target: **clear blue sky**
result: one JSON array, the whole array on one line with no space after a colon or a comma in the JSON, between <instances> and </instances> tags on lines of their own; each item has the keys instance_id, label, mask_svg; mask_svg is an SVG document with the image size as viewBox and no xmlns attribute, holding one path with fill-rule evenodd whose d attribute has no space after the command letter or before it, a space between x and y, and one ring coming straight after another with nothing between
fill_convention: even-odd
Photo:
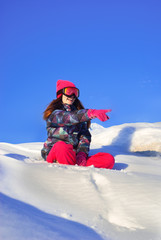
<instances>
[{"instance_id":1,"label":"clear blue sky","mask_svg":"<svg viewBox=\"0 0 161 240\"><path fill-rule=\"evenodd\" d=\"M46 137L45 121L42 120L42 114L49 102L55 98L56 82L59 78L74 82L80 90L80 98L86 108L93 108L97 109L112 108L110 115L110 120L102 124L99 120L94 121L105 127L131 122L156 122L161 121L161 0L115 0L111 1L107 0L14 0L0 0L0 108L1 112L0 123L0 141L12 143L34 142L45 141Z\"/></svg>"}]
</instances>

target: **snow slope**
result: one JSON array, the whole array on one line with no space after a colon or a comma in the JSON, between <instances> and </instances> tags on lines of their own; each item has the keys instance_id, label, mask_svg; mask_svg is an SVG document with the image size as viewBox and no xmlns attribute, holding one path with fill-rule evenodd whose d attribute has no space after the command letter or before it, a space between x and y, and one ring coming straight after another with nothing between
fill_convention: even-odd
<instances>
[{"instance_id":1,"label":"snow slope","mask_svg":"<svg viewBox=\"0 0 161 240\"><path fill-rule=\"evenodd\" d=\"M0 209L0 239L15 240L37 239L48 240L82 240L130 240L161 240L161 123L130 123L108 128L104 128L97 124L92 124L91 130L92 136L92 141L90 154L94 154L101 151L110 153L114 155L116 162L114 168L111 170L62 165L54 164L48 164L41 159L40 152L43 143L28 143L18 144L0 143L0 178L1 184Z\"/></svg>"}]
</instances>

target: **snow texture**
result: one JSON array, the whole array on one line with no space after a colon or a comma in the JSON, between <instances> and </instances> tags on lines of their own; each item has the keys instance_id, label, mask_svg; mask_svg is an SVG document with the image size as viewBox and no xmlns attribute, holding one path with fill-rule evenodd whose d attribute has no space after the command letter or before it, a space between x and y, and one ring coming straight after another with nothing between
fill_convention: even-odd
<instances>
[{"instance_id":1,"label":"snow texture","mask_svg":"<svg viewBox=\"0 0 161 240\"><path fill-rule=\"evenodd\" d=\"M98 152L109 152L115 156L116 163L112 170L94 168L93 166L89 167L85 167L50 164L42 160L40 153L43 143L28 143L18 144L0 143L0 179L1 183L0 208L0 239L7 240L25 240L29 239L34 240L40 239L41 240L111 240L161 240L161 122L157 123L136 123L126 124L105 128L97 124L91 124L92 141L90 155L94 154Z\"/></svg>"}]
</instances>

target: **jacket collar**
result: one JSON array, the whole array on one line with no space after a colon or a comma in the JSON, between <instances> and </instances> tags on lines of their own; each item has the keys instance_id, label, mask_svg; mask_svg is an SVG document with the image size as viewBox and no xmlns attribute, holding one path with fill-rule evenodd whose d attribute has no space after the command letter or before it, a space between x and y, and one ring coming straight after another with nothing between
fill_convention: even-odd
<instances>
[{"instance_id":1,"label":"jacket collar","mask_svg":"<svg viewBox=\"0 0 161 240\"><path fill-rule=\"evenodd\" d=\"M64 109L67 111L71 111L76 110L75 106L73 105L63 104Z\"/></svg>"}]
</instances>

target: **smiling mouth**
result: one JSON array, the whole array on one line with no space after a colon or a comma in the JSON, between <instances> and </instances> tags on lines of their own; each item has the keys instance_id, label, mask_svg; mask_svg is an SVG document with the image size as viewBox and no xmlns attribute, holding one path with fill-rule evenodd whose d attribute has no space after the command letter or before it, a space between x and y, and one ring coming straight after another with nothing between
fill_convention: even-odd
<instances>
[{"instance_id":1,"label":"smiling mouth","mask_svg":"<svg viewBox=\"0 0 161 240\"><path fill-rule=\"evenodd\" d=\"M67 100L71 101L75 100L72 98L67 98Z\"/></svg>"}]
</instances>

